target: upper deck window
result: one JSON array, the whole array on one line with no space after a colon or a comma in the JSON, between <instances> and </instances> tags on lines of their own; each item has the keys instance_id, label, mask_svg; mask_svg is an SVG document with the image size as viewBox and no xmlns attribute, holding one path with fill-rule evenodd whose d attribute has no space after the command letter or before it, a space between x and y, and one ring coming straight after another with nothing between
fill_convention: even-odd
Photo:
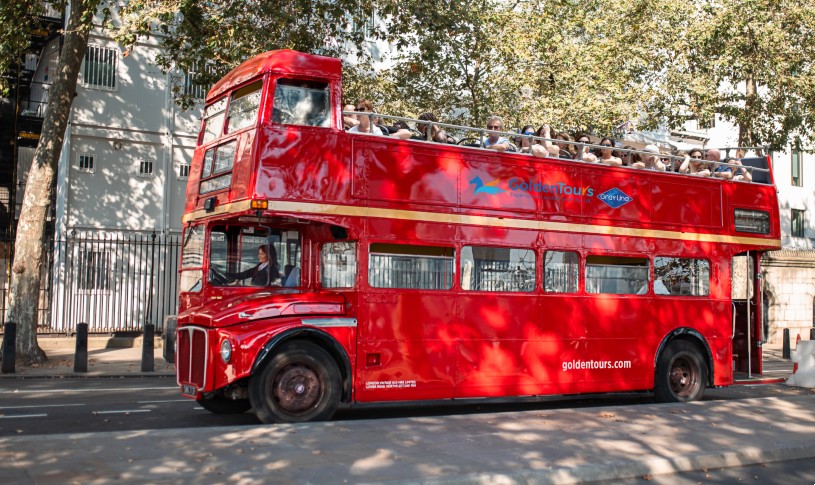
<instances>
[{"instance_id":1,"label":"upper deck window","mask_svg":"<svg viewBox=\"0 0 815 485\"><path fill-rule=\"evenodd\" d=\"M289 79L278 79L275 94L272 121L276 123L326 127L330 125L329 109L330 103L329 88L328 83Z\"/></svg>"},{"instance_id":2,"label":"upper deck window","mask_svg":"<svg viewBox=\"0 0 815 485\"><path fill-rule=\"evenodd\" d=\"M204 114L204 134L202 143L206 144L208 142L219 137L222 133L226 106L227 102L226 98L222 98L222 99L206 107Z\"/></svg>"},{"instance_id":3,"label":"upper deck window","mask_svg":"<svg viewBox=\"0 0 815 485\"><path fill-rule=\"evenodd\" d=\"M227 132L231 132L253 125L257 120L258 109L260 104L262 81L258 81L237 90L232 95L232 99L229 106Z\"/></svg>"}]
</instances>

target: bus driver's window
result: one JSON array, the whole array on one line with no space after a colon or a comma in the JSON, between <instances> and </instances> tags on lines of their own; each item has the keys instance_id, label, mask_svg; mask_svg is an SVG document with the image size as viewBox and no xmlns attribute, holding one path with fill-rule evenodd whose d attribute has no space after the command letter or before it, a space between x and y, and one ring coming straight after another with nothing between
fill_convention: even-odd
<instances>
[{"instance_id":1,"label":"bus driver's window","mask_svg":"<svg viewBox=\"0 0 815 485\"><path fill-rule=\"evenodd\" d=\"M322 82L287 79L278 79L275 91L272 121L276 123L298 125L328 127L330 123L329 111L330 103L329 88L328 83Z\"/></svg>"}]
</instances>

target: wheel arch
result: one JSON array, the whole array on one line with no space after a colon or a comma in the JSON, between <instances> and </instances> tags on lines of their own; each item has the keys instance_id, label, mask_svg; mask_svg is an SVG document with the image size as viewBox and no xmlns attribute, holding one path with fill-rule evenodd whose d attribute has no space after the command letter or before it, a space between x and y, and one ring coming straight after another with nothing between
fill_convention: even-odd
<instances>
[{"instance_id":1,"label":"wheel arch","mask_svg":"<svg viewBox=\"0 0 815 485\"><path fill-rule=\"evenodd\" d=\"M713 385L714 379L714 370L712 353L708 344L703 335L696 330L686 327L682 327L674 330L667 334L662 340L655 354L653 365L656 378L657 369L660 356L667 346L672 342L678 340L686 341L692 344L701 350L704 357L707 368L706 385Z\"/></svg>"},{"instance_id":2,"label":"wheel arch","mask_svg":"<svg viewBox=\"0 0 815 485\"><path fill-rule=\"evenodd\" d=\"M291 341L305 341L317 345L327 352L336 363L340 372L342 389L341 396L341 402L350 402L351 398L352 381L351 376L352 372L350 360L344 348L329 334L320 330L312 328L299 328L286 331L273 337L266 342L258 353L252 366L252 375L256 375L271 358L276 349Z\"/></svg>"}]
</instances>

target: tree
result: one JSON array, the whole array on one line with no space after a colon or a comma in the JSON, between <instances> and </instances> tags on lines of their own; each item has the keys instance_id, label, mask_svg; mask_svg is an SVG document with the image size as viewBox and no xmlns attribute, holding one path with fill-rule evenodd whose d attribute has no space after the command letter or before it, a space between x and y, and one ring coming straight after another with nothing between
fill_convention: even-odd
<instances>
[{"instance_id":1,"label":"tree","mask_svg":"<svg viewBox=\"0 0 815 485\"><path fill-rule=\"evenodd\" d=\"M6 73L15 69L19 66L20 60L27 47L33 25L31 21L32 16L36 16L43 8L42 2L36 2L29 0L14 0L0 3L0 73ZM4 95L9 87L5 78L0 76L0 95Z\"/></svg>"},{"instance_id":2,"label":"tree","mask_svg":"<svg viewBox=\"0 0 815 485\"><path fill-rule=\"evenodd\" d=\"M44 116L42 133L34 155L25 190L16 236L9 295L8 320L18 323L17 358L24 365L40 362L47 358L37 344L36 333L41 269L43 264L45 225L52 198L52 188L76 86L79 69L87 48L89 32L100 0L75 0L71 4L56 76L51 89L50 100Z\"/></svg>"},{"instance_id":3,"label":"tree","mask_svg":"<svg viewBox=\"0 0 815 485\"><path fill-rule=\"evenodd\" d=\"M652 50L661 54L647 61L643 75L648 81L644 84L652 94L643 112L654 124L661 122L672 128L680 127L687 119L696 119L705 125L717 114L739 126L739 146L752 146L769 144L776 148L784 147L790 142L812 141L815 124L815 72L813 66L815 47L811 40L815 31L815 6L809 2L761 0L697 0L693 2L671 2L663 0L644 0L631 4L627 13L626 43L637 46L654 46Z\"/></svg>"}]
</instances>

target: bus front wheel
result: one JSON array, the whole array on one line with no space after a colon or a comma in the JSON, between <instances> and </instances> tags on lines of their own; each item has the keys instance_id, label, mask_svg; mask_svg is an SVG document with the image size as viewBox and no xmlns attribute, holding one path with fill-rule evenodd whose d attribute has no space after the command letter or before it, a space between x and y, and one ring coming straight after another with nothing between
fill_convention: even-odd
<instances>
[{"instance_id":1,"label":"bus front wheel","mask_svg":"<svg viewBox=\"0 0 815 485\"><path fill-rule=\"evenodd\" d=\"M279 351L250 382L250 400L254 411L262 423L285 423L328 420L332 417L338 406L340 397L340 374L336 364L328 353L316 345L306 342L292 342L283 346Z\"/></svg>"},{"instance_id":2,"label":"bus front wheel","mask_svg":"<svg viewBox=\"0 0 815 485\"><path fill-rule=\"evenodd\" d=\"M661 354L658 362L655 383L655 397L660 402L687 402L701 399L705 390L707 378L707 367L705 361L698 348L690 342L677 340L668 344Z\"/></svg>"}]
</instances>

